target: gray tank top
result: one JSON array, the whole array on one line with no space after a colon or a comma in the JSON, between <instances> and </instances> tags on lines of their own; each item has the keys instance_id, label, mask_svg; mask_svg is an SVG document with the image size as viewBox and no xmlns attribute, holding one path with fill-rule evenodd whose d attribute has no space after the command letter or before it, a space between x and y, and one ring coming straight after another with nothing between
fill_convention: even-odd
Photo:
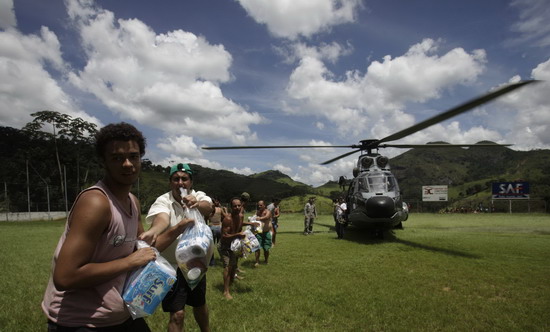
<instances>
[{"instance_id":1,"label":"gray tank top","mask_svg":"<svg viewBox=\"0 0 550 332\"><path fill-rule=\"evenodd\" d=\"M91 288L87 288L62 291L58 291L54 286L52 276L49 281L42 304L43 311L50 320L62 326L76 326L103 327L121 324L131 316L127 311L121 296L127 274L123 273L109 281ZM96 246L91 262L101 263L125 257L134 251L140 215L135 202L131 195L131 211L129 215L103 182L99 181L96 185L81 192L75 201L75 205L83 192L90 190L99 190L105 194L109 200L112 217L109 225L102 235ZM54 254L52 265L53 272L61 248L70 229L69 223L67 222Z\"/></svg>"}]
</instances>

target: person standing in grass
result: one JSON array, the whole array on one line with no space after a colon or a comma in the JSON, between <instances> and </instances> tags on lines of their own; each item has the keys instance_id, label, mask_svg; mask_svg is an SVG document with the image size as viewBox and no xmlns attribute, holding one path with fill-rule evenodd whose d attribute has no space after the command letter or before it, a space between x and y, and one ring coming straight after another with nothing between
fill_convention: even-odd
<instances>
[{"instance_id":1,"label":"person standing in grass","mask_svg":"<svg viewBox=\"0 0 550 332\"><path fill-rule=\"evenodd\" d=\"M241 229L245 225L252 225L248 222L244 220L245 215L246 211L246 207L248 203L250 200L250 194L247 192L243 192L240 196L241 204L241 208L239 216L241 221L240 225ZM236 272L234 278L240 280L244 278L240 276L236 273L240 273L244 274L246 272L237 265L236 270Z\"/></svg>"},{"instance_id":2,"label":"person standing in grass","mask_svg":"<svg viewBox=\"0 0 550 332\"><path fill-rule=\"evenodd\" d=\"M145 139L140 131L128 123L119 123L105 126L96 134L95 141L97 156L104 169L104 177L93 186L81 192L75 200L54 254L52 266L52 275L49 280L41 306L48 319L48 331L93 331L97 330L120 331L151 331L143 318L132 319L122 299L123 288L128 273L156 258L154 250L148 247L136 250L136 240L143 230L140 220L140 207L138 199L129 192L133 184L138 178L141 168L141 158L145 153Z\"/></svg>"},{"instance_id":3,"label":"person standing in grass","mask_svg":"<svg viewBox=\"0 0 550 332\"><path fill-rule=\"evenodd\" d=\"M260 246L264 253L264 263L268 264L269 255L269 251L272 245L272 234L273 226L271 222L272 217L270 211L267 209L264 200L259 200L257 206L256 221L262 223L261 232L256 233L256 238L258 239ZM255 267L259 267L260 254L260 250L255 251Z\"/></svg>"},{"instance_id":4,"label":"person standing in grass","mask_svg":"<svg viewBox=\"0 0 550 332\"><path fill-rule=\"evenodd\" d=\"M347 209L347 205L342 197L341 196L338 200L336 211L336 222L335 226L337 234L337 238L342 240L344 236L344 232L347 222L346 218L345 213Z\"/></svg>"},{"instance_id":5,"label":"person standing in grass","mask_svg":"<svg viewBox=\"0 0 550 332\"><path fill-rule=\"evenodd\" d=\"M223 217L223 213L219 198L213 198L213 208L212 212L209 216L208 220L209 226L213 234L214 244L218 245L221 238L221 222ZM211 266L215 265L215 255L213 255L211 260L210 265Z\"/></svg>"},{"instance_id":6,"label":"person standing in grass","mask_svg":"<svg viewBox=\"0 0 550 332\"><path fill-rule=\"evenodd\" d=\"M317 216L317 213L315 205L315 197L310 197L304 208L304 235L314 234L313 233L313 227L314 221Z\"/></svg>"},{"instance_id":7,"label":"person standing in grass","mask_svg":"<svg viewBox=\"0 0 550 332\"><path fill-rule=\"evenodd\" d=\"M280 199L276 198L274 198L272 202L267 207L267 208L270 212L272 216L273 233L272 238L272 246L275 246L276 242L276 238L278 227L278 219L280 215L280 210L279 206L280 202Z\"/></svg>"},{"instance_id":8,"label":"person standing in grass","mask_svg":"<svg viewBox=\"0 0 550 332\"><path fill-rule=\"evenodd\" d=\"M195 288L191 289L177 265L175 254L178 238L193 220L184 218L184 204L188 207L192 208L196 207L204 217L212 213L212 199L201 191L194 191L193 186L193 172L188 164L179 163L171 167L169 175L170 191L158 197L150 208L145 222L152 224L149 230L143 234L142 239L148 242L153 240L157 235L155 246L163 255L177 270L177 280L167 294L162 303L163 310L169 313L168 331L183 331L185 315L185 304L193 307L194 317L202 332L209 331L209 315L206 300L206 276L204 276ZM185 189L188 194L182 198L180 189Z\"/></svg>"},{"instance_id":9,"label":"person standing in grass","mask_svg":"<svg viewBox=\"0 0 550 332\"><path fill-rule=\"evenodd\" d=\"M231 213L225 213L222 218L222 236L219 245L219 249L223 264L224 269L223 274L224 286L224 290L223 294L225 298L229 300L233 299L230 293L230 288L236 276L236 271L238 264L238 257L236 253L231 250L231 244L234 239L241 238L245 236L242 230L242 223L240 215L241 213L242 203L239 198L233 198L230 203L231 207Z\"/></svg>"}]
</instances>

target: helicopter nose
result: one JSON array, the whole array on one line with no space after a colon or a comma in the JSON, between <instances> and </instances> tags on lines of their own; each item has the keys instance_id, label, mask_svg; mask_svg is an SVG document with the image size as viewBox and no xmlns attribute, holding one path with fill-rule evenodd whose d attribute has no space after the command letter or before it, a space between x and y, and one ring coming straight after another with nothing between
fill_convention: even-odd
<instances>
[{"instance_id":1,"label":"helicopter nose","mask_svg":"<svg viewBox=\"0 0 550 332\"><path fill-rule=\"evenodd\" d=\"M385 196L375 196L377 197L372 197L367 200L366 205L366 213L369 217L374 218L388 218L392 217L395 212L395 206L394 201L392 198Z\"/></svg>"}]
</instances>

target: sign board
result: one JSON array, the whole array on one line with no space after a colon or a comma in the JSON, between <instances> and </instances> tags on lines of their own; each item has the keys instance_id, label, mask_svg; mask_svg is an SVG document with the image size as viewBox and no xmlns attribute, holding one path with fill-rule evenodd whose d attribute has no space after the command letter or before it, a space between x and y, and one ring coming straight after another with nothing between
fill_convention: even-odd
<instances>
[{"instance_id":1,"label":"sign board","mask_svg":"<svg viewBox=\"0 0 550 332\"><path fill-rule=\"evenodd\" d=\"M430 186L422 186L422 201L448 201L448 186L446 185L434 185Z\"/></svg>"},{"instance_id":2,"label":"sign board","mask_svg":"<svg viewBox=\"0 0 550 332\"><path fill-rule=\"evenodd\" d=\"M529 182L496 182L492 184L492 199L529 199Z\"/></svg>"}]
</instances>

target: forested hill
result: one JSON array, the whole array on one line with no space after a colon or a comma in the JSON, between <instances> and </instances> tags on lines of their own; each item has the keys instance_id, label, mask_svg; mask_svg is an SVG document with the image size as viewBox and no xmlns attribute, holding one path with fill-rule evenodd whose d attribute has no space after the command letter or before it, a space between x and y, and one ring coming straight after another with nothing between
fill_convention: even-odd
<instances>
[{"instance_id":1,"label":"forested hill","mask_svg":"<svg viewBox=\"0 0 550 332\"><path fill-rule=\"evenodd\" d=\"M41 131L40 123L30 123L22 130L0 126L0 177L4 189L0 197L0 211L22 212L27 210L30 196L31 211L47 211L49 203L51 211L61 211L70 206L80 190L96 182L103 174L95 157L91 136L96 129L78 119L69 119L56 112L37 113L42 124L63 120L64 126L58 126L55 134ZM454 147L444 148L422 148L412 149L390 160L390 164L407 201L421 200L421 185L449 185L449 195L452 200L469 198L480 193L488 197L492 182L521 180L531 182L531 198L550 200L550 150L517 151L504 147L493 147L487 148L475 147L466 149ZM299 196L316 195L332 198L342 194L337 182L329 182L316 188L293 180L279 171L271 170L247 176L223 170L216 170L193 164L195 187L225 202L245 191L249 193L254 202L260 199L269 200L274 197L285 198ZM156 165L145 159L142 166L142 174L133 191L139 195L143 209L147 209L157 196L168 190L168 168Z\"/></svg>"},{"instance_id":2,"label":"forested hill","mask_svg":"<svg viewBox=\"0 0 550 332\"><path fill-rule=\"evenodd\" d=\"M462 148L458 147L440 148L420 148L412 149L390 160L391 167L398 180L405 197L411 200L421 200L421 185L448 185L450 198L457 199L464 198L480 193L490 196L492 182L528 181L531 185L531 198L550 199L550 150L516 151L509 148L496 146L497 147L482 147Z\"/></svg>"}]
</instances>

